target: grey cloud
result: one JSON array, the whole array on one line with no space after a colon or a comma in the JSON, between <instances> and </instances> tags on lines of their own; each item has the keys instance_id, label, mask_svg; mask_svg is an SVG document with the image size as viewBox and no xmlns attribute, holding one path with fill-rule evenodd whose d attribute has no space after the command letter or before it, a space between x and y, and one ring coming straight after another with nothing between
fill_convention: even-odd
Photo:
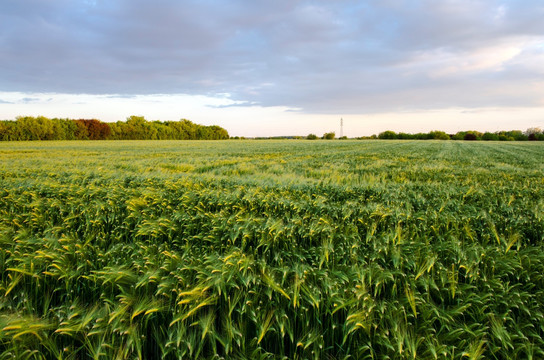
<instances>
[{"instance_id":1,"label":"grey cloud","mask_svg":"<svg viewBox=\"0 0 544 360\"><path fill-rule=\"evenodd\" d=\"M132 94L115 94L111 95L107 95L106 98L115 99L131 99L136 98L136 95Z\"/></svg>"},{"instance_id":2,"label":"grey cloud","mask_svg":"<svg viewBox=\"0 0 544 360\"><path fill-rule=\"evenodd\" d=\"M286 106L309 112L359 112L446 106L495 106L507 104L530 105L542 101L542 95L523 89L523 81L544 81L544 75L525 65L525 61L542 56L544 49L526 53L523 61L507 63L501 71L480 70L443 77L432 77L445 64L425 60L437 52L460 60L480 49L530 37L544 41L544 7L540 1L485 1L421 0L360 2L347 0L329 1L276 0L234 1L193 0L181 2L169 0L70 1L17 0L0 3L0 47L4 50L0 60L0 91L57 92L132 95L138 94L173 93L201 94L228 93L239 105Z\"/></svg>"},{"instance_id":3,"label":"grey cloud","mask_svg":"<svg viewBox=\"0 0 544 360\"><path fill-rule=\"evenodd\" d=\"M231 104L217 105L206 105L206 107L210 108L219 109L230 108L245 107L249 107L258 106L258 103L244 102L239 101Z\"/></svg>"},{"instance_id":4,"label":"grey cloud","mask_svg":"<svg viewBox=\"0 0 544 360\"><path fill-rule=\"evenodd\" d=\"M21 101L19 102L24 103L34 103L39 102L42 100L39 98L34 98L26 97L19 100Z\"/></svg>"}]
</instances>

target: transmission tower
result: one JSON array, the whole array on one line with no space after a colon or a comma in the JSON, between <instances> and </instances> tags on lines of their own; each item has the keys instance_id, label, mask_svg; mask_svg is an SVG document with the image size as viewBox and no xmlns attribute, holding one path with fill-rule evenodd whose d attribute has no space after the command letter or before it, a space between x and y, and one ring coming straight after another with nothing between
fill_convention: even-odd
<instances>
[{"instance_id":1,"label":"transmission tower","mask_svg":"<svg viewBox=\"0 0 544 360\"><path fill-rule=\"evenodd\" d=\"M340 133L340 138L344 137L343 136L343 118L341 118L340 123L340 128L341 126Z\"/></svg>"}]
</instances>

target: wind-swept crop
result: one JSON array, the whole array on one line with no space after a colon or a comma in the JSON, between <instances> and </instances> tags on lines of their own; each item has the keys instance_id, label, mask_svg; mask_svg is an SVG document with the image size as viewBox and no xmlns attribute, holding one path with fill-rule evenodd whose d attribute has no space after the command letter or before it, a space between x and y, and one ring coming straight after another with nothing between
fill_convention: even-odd
<instances>
[{"instance_id":1,"label":"wind-swept crop","mask_svg":"<svg viewBox=\"0 0 544 360\"><path fill-rule=\"evenodd\" d=\"M543 147L537 143L363 142L230 141L224 142L0 143L0 358L31 359L221 358L358 359L536 359L544 357L544 216Z\"/></svg>"}]
</instances>

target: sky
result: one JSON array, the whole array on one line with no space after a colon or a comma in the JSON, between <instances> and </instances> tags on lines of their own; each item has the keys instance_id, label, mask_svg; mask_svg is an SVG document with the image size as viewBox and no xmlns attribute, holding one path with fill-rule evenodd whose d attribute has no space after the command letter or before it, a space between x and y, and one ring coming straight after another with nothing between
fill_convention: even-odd
<instances>
[{"instance_id":1,"label":"sky","mask_svg":"<svg viewBox=\"0 0 544 360\"><path fill-rule=\"evenodd\" d=\"M132 115L144 116L148 120L178 120L184 118L200 124L222 126L233 136L267 136L321 134L331 131L351 137L375 134L385 130L412 132L442 130L451 133L463 130L493 131L544 127L544 4L541 0L330 0L324 1L278 0L1 0L0 5L0 119L39 115L64 118L96 118L107 122L123 120Z\"/></svg>"}]
</instances>

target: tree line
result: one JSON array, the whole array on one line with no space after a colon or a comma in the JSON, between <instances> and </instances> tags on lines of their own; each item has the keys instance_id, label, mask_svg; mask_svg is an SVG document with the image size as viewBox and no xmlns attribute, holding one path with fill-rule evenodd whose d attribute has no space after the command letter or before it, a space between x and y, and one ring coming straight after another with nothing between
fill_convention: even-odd
<instances>
[{"instance_id":1,"label":"tree line","mask_svg":"<svg viewBox=\"0 0 544 360\"><path fill-rule=\"evenodd\" d=\"M432 131L428 133L418 133L414 134L402 133L396 133L393 131L385 131L373 137L380 139L398 139L439 140L471 140L504 141L519 141L544 140L544 132L539 128L529 128L524 132L517 130L491 132L467 131L460 131L455 134L448 134L442 131Z\"/></svg>"},{"instance_id":2,"label":"tree line","mask_svg":"<svg viewBox=\"0 0 544 360\"><path fill-rule=\"evenodd\" d=\"M393 131L389 130L382 132L377 135L359 137L356 139L369 139L418 140L471 140L504 141L544 141L544 131L539 128L530 128L525 131L517 130L491 132L467 131L460 131L455 134L448 134L443 131L433 131L426 133L407 133L401 132L397 133ZM324 134L321 138L314 134L310 134L305 137L309 140L326 139L335 139L335 132L330 132ZM344 135L340 140L348 138Z\"/></svg>"},{"instance_id":3,"label":"tree line","mask_svg":"<svg viewBox=\"0 0 544 360\"><path fill-rule=\"evenodd\" d=\"M217 125L207 126L197 124L185 119L178 121L148 121L142 116L129 116L126 121L118 121L114 123L108 123L95 119L63 119L55 118L22 116L12 120L0 121L0 141L50 140L217 140L230 138L227 130Z\"/></svg>"}]
</instances>

